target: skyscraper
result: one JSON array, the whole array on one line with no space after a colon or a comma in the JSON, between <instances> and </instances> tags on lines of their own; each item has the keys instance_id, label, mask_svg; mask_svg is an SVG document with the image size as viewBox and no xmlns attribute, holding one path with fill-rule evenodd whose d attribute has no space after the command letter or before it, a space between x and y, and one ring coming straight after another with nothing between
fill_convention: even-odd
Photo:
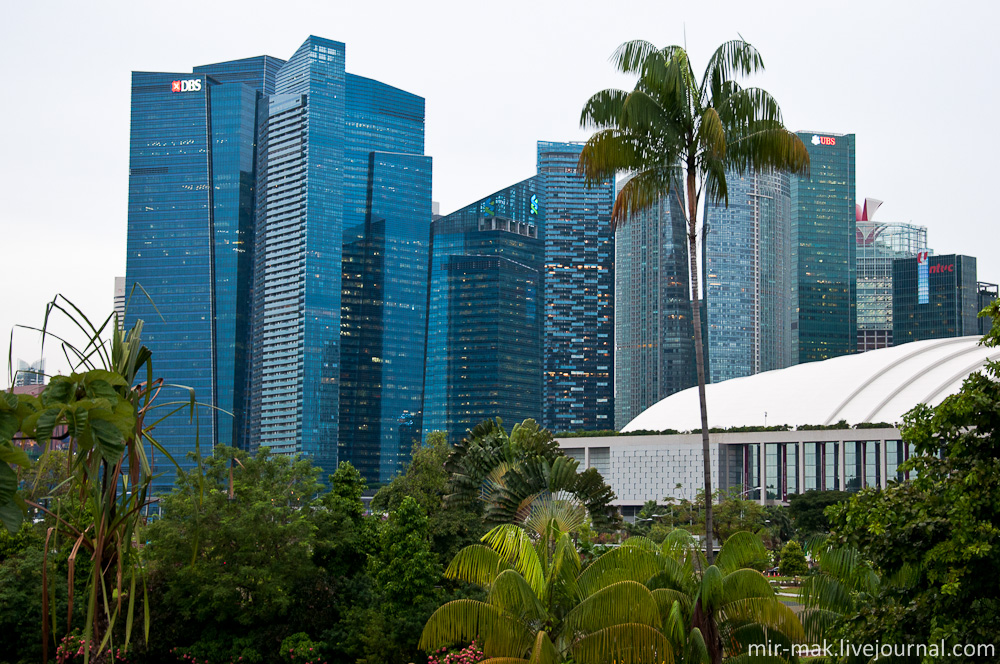
<instances>
[{"instance_id":1,"label":"skyscraper","mask_svg":"<svg viewBox=\"0 0 1000 664\"><path fill-rule=\"evenodd\" d=\"M651 405L672 394L697 384L690 295L686 221L676 197L665 195L653 206L633 216L617 228L615 235L614 399L615 411L614 428L620 429Z\"/></svg>"},{"instance_id":2,"label":"skyscraper","mask_svg":"<svg viewBox=\"0 0 1000 664\"><path fill-rule=\"evenodd\" d=\"M614 196L614 182L610 180L592 188L585 185L583 176L577 173L577 163L584 144L539 141L538 145L537 166L546 212L543 232L545 261L543 347L543 425L554 431L569 431L581 429L610 429L614 421L614 401L612 380L614 319L613 302L614 278L614 241L611 233L610 218Z\"/></svg>"},{"instance_id":3,"label":"skyscraper","mask_svg":"<svg viewBox=\"0 0 1000 664\"><path fill-rule=\"evenodd\" d=\"M453 443L483 419L500 416L508 427L527 418L540 419L542 407L542 292L543 250L539 234L543 216L538 178L533 177L501 190L433 222L428 319L427 356L424 390L424 431L444 430Z\"/></svg>"},{"instance_id":4,"label":"skyscraper","mask_svg":"<svg viewBox=\"0 0 1000 664\"><path fill-rule=\"evenodd\" d=\"M792 323L795 312L795 285L792 243L789 175L782 173L749 173L741 176L735 173L727 173L728 207L724 202L706 204L706 220L708 227L703 247L704 295L706 314L706 338L708 372L712 383L793 365Z\"/></svg>"},{"instance_id":5,"label":"skyscraper","mask_svg":"<svg viewBox=\"0 0 1000 664\"><path fill-rule=\"evenodd\" d=\"M426 263L430 216L430 160L423 155L423 99L377 82L345 73L345 44L311 36L287 62L266 56L197 67L194 74L134 73L127 288L141 282L164 317L134 296L128 319L143 318L157 373L194 388L199 401L217 408L198 415L197 434L205 452L215 443L270 447L278 453L305 453L328 472L335 470L340 445L371 481L380 481L399 468L401 444L396 430L401 414L420 408L420 380L393 378L423 364L423 338L419 333L402 346L391 341L403 329L422 329L426 294ZM176 460L194 447L195 428L177 418L158 427ZM356 408L367 418L368 429L360 435L344 435L340 412ZM355 389L363 361L384 363L369 393ZM342 364L341 335L355 343L347 365ZM342 291L352 309L341 317Z\"/></svg>"},{"instance_id":6,"label":"skyscraper","mask_svg":"<svg viewBox=\"0 0 1000 664\"><path fill-rule=\"evenodd\" d=\"M856 211L857 279L857 352L893 346L893 275L892 264L895 259L916 257L920 252L928 252L926 227L911 224L878 222L873 220L874 214L883 201L868 198L863 206L859 204Z\"/></svg>"},{"instance_id":7,"label":"skyscraper","mask_svg":"<svg viewBox=\"0 0 1000 664\"><path fill-rule=\"evenodd\" d=\"M204 454L215 444L237 442L238 416L243 408L241 388L246 382L245 339L236 330L245 330L248 303L257 105L258 97L271 91L274 73L282 61L260 57L198 69L225 71L224 81L204 73L133 72L132 87L126 291L133 293L124 325L129 330L137 319L144 320L143 340L153 352L153 370L168 383L189 387L202 407L192 421L186 412L159 423L154 435L180 466L192 466L186 455L199 444ZM154 472L168 471L154 481L156 490L168 489L172 482L171 464L153 454ZM190 398L187 389L167 388L160 392L158 403L183 402Z\"/></svg>"},{"instance_id":8,"label":"skyscraper","mask_svg":"<svg viewBox=\"0 0 1000 664\"><path fill-rule=\"evenodd\" d=\"M929 256L925 251L916 257L893 260L893 341L896 346L917 340L975 335L979 333L979 319L980 289L977 279L977 262L975 257L956 255Z\"/></svg>"},{"instance_id":9,"label":"skyscraper","mask_svg":"<svg viewBox=\"0 0 1000 664\"><path fill-rule=\"evenodd\" d=\"M810 157L810 176L791 175L792 246L795 254L798 316L792 322L792 334L797 337L797 358L792 359L800 364L856 352L856 321L855 138L853 134L838 134L801 131L797 133L807 147Z\"/></svg>"}]
</instances>

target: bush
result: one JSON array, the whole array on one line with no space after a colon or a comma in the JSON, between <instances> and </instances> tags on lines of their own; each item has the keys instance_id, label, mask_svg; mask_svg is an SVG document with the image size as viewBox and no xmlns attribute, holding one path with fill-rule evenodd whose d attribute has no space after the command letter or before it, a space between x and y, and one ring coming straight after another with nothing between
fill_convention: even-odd
<instances>
[{"instance_id":1,"label":"bush","mask_svg":"<svg viewBox=\"0 0 1000 664\"><path fill-rule=\"evenodd\" d=\"M790 541L784 547L781 552L779 567L779 571L782 576L800 576L808 573L808 567L805 555L800 545L794 541Z\"/></svg>"}]
</instances>

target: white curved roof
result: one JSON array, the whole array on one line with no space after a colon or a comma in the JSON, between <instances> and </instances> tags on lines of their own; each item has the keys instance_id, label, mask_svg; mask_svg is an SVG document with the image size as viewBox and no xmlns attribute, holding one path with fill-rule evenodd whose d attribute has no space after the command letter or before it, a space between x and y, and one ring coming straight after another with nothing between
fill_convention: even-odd
<instances>
[{"instance_id":1,"label":"white curved roof","mask_svg":"<svg viewBox=\"0 0 1000 664\"><path fill-rule=\"evenodd\" d=\"M957 392L968 375L982 368L986 361L1000 359L1000 349L978 346L978 335L912 342L899 346L805 364L708 385L706 391L709 427L759 426L778 425L834 424L842 419L853 425L862 422L901 423L903 415L919 402L937 406L946 396ZM683 431L701 428L697 388L693 387L670 396L653 405L631 421L622 431L673 429Z\"/></svg>"}]
</instances>

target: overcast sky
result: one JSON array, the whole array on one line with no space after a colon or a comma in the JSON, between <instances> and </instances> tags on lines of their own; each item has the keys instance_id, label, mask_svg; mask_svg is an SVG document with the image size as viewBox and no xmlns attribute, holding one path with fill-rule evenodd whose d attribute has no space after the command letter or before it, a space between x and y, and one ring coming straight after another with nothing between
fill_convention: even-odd
<instances>
[{"instance_id":1,"label":"overcast sky","mask_svg":"<svg viewBox=\"0 0 1000 664\"><path fill-rule=\"evenodd\" d=\"M426 153L434 158L433 194L444 214L534 173L537 140L586 140L578 125L581 106L592 93L607 87L630 87L630 81L617 76L607 59L621 42L639 37L661 45L686 43L698 72L718 43L741 35L762 51L767 71L753 81L779 99L789 129L857 134L857 194L885 200L877 219L927 225L930 247L937 253L963 253L979 257L979 280L1000 281L995 202L995 149L988 147L1000 101L996 79L1000 11L994 2L776 2L548 2L544 0L496 2L259 2L255 1L6 2L0 27L0 55L6 64L0 113L0 234L6 264L0 298L0 330L6 338L14 323L40 325L46 302L60 292L96 318L111 312L114 276L125 274L130 86L132 70L185 72L197 65L264 54L287 59L310 33L347 43L347 69L426 98ZM17 331L12 358L38 359L38 336ZM62 367L56 348L45 348L50 370Z\"/></svg>"}]
</instances>

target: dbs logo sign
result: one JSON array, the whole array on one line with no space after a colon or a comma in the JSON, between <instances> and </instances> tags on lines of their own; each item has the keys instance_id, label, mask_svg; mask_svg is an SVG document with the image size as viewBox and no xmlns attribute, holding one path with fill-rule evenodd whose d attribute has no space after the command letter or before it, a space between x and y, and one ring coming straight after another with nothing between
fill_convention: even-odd
<instances>
[{"instance_id":1,"label":"dbs logo sign","mask_svg":"<svg viewBox=\"0 0 1000 664\"><path fill-rule=\"evenodd\" d=\"M189 80L180 80L172 82L171 86L174 93L181 92L196 92L202 90L202 81L199 79L193 79Z\"/></svg>"}]
</instances>

